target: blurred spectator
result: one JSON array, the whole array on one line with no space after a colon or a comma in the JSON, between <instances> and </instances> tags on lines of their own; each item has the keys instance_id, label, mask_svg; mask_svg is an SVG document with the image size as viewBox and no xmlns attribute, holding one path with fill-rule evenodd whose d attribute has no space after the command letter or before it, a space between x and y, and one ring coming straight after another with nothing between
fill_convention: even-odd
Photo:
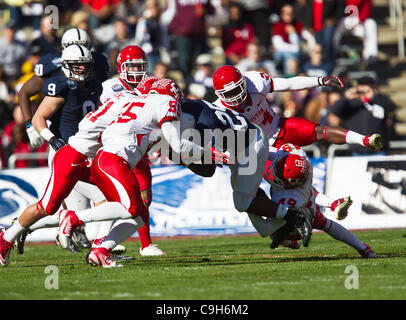
<instances>
[{"instance_id":1,"label":"blurred spectator","mask_svg":"<svg viewBox=\"0 0 406 320\"><path fill-rule=\"evenodd\" d=\"M129 27L129 33L131 36L135 36L135 31L138 19L142 15L145 8L144 1L140 0L122 0L119 4L116 11L116 17L126 20Z\"/></svg>"},{"instance_id":2,"label":"blurred spectator","mask_svg":"<svg viewBox=\"0 0 406 320\"><path fill-rule=\"evenodd\" d=\"M56 35L56 30L53 26L53 19L50 15L48 16L44 16L41 20L40 28L41 34L38 38L33 41L33 45L39 46L41 50L41 55L49 54L59 54L60 43L61 39Z\"/></svg>"},{"instance_id":3,"label":"blurred spectator","mask_svg":"<svg viewBox=\"0 0 406 320\"><path fill-rule=\"evenodd\" d=\"M265 73L269 74L272 77L277 77L278 73L275 65L273 61L268 59L263 59L261 55L261 50L258 44L252 42L247 45L247 57L239 61L239 63L235 66L243 73L253 69L263 68Z\"/></svg>"},{"instance_id":4,"label":"blurred spectator","mask_svg":"<svg viewBox=\"0 0 406 320\"><path fill-rule=\"evenodd\" d=\"M12 137L12 130L15 125L20 124L24 124L23 116L19 105L15 105L12 112L12 121L8 122L4 128L3 143L2 143L4 148L5 148L11 143Z\"/></svg>"},{"instance_id":5,"label":"blurred spectator","mask_svg":"<svg viewBox=\"0 0 406 320\"><path fill-rule=\"evenodd\" d=\"M345 0L347 8L351 8L349 15L341 19L337 27L334 38L335 48L339 48L342 36L349 33L362 39L363 41L363 48L362 55L364 60L369 64L373 64L377 62L378 58L377 26L377 24L375 20L371 18L372 10L372 0Z\"/></svg>"},{"instance_id":6,"label":"blurred spectator","mask_svg":"<svg viewBox=\"0 0 406 320\"><path fill-rule=\"evenodd\" d=\"M170 33L173 38L177 54L178 66L183 75L185 82L189 82L192 81L190 72L194 69L194 63L195 59L198 55L207 51L206 34L206 15L210 15L214 13L214 8L211 4L211 0L194 1L196 0L167 0L168 7L164 13L164 24L169 24L170 28Z\"/></svg>"},{"instance_id":7,"label":"blurred spectator","mask_svg":"<svg viewBox=\"0 0 406 320\"><path fill-rule=\"evenodd\" d=\"M89 19L90 26L92 29L96 29L104 25L112 23L120 0L80 0L81 3L85 11L86 11L90 14Z\"/></svg>"},{"instance_id":8,"label":"blurred spectator","mask_svg":"<svg viewBox=\"0 0 406 320\"><path fill-rule=\"evenodd\" d=\"M339 125L342 121L345 128L359 133L363 135L367 135L375 133L382 135L383 141L383 153L389 153L389 141L394 138L396 134L394 130L395 112L397 107L388 96L379 93L375 80L370 77L359 78L357 87L352 87L347 89L343 97L334 104L328 117L329 125ZM357 145L350 145L354 154L370 154L374 152Z\"/></svg>"},{"instance_id":9,"label":"blurred spectator","mask_svg":"<svg viewBox=\"0 0 406 320\"><path fill-rule=\"evenodd\" d=\"M148 58L148 72L152 73L156 63L161 60L160 52L159 50L163 45L165 41L165 31L162 30L160 19L160 8L158 4L157 0L146 0L145 5L145 9L142 16L140 17L136 26L135 39L135 43L144 50Z\"/></svg>"},{"instance_id":10,"label":"blurred spectator","mask_svg":"<svg viewBox=\"0 0 406 320\"><path fill-rule=\"evenodd\" d=\"M90 27L89 20L89 14L86 12L82 10L78 10L72 14L70 24L73 28L78 28L83 30L87 32L92 42L92 51L102 52L103 46L96 38L94 35L93 31Z\"/></svg>"},{"instance_id":11,"label":"blurred spectator","mask_svg":"<svg viewBox=\"0 0 406 320\"><path fill-rule=\"evenodd\" d=\"M21 75L14 83L13 81L12 87L16 94L15 102L18 103L17 95L22 87L29 79L35 75L34 69L39 60L41 56L41 48L37 45L33 44L30 48L30 54L28 58L21 67ZM43 97L42 93L40 92L30 97L30 99L32 110L36 110L40 103Z\"/></svg>"},{"instance_id":12,"label":"blurred spectator","mask_svg":"<svg viewBox=\"0 0 406 320\"><path fill-rule=\"evenodd\" d=\"M296 117L303 117L303 112L301 104L296 100L294 92L288 91L286 91L281 93L282 107L283 111L283 115L285 118Z\"/></svg>"},{"instance_id":13,"label":"blurred spectator","mask_svg":"<svg viewBox=\"0 0 406 320\"><path fill-rule=\"evenodd\" d=\"M331 87L323 87L319 94L306 105L304 113L306 119L324 125L328 124L327 120L327 116L330 111L331 107L341 98L341 92Z\"/></svg>"},{"instance_id":14,"label":"blurred spectator","mask_svg":"<svg viewBox=\"0 0 406 320\"><path fill-rule=\"evenodd\" d=\"M0 129L4 128L5 124L11 121L11 113L10 106L13 99L12 95L9 91L7 86L4 80L3 66L0 63Z\"/></svg>"},{"instance_id":15,"label":"blurred spectator","mask_svg":"<svg viewBox=\"0 0 406 320\"><path fill-rule=\"evenodd\" d=\"M241 60L246 57L247 53L247 44L254 41L254 31L253 26L249 23L245 22L243 15L243 10L241 6L236 3L232 3L229 7L229 23L223 28L222 33L222 38L223 48L226 58L226 64L237 64Z\"/></svg>"},{"instance_id":16,"label":"blurred spectator","mask_svg":"<svg viewBox=\"0 0 406 320\"><path fill-rule=\"evenodd\" d=\"M323 48L321 44L316 44L311 50L309 59L304 63L302 68L306 76L313 77L327 77L332 73L333 69L333 64L328 62L324 62L323 55Z\"/></svg>"},{"instance_id":17,"label":"blurred spectator","mask_svg":"<svg viewBox=\"0 0 406 320\"><path fill-rule=\"evenodd\" d=\"M44 9L44 5L41 0L34 1L6 0L10 14L10 20L16 21L17 27L17 31L16 38L22 41L26 41L27 39L26 34L24 30L21 30L25 27L31 27L33 32L32 34L32 38L38 37L40 32L39 33L41 19Z\"/></svg>"},{"instance_id":18,"label":"blurred spectator","mask_svg":"<svg viewBox=\"0 0 406 320\"><path fill-rule=\"evenodd\" d=\"M47 0L47 4L50 5L54 5L58 7L59 14L60 18L60 23L58 23L62 26L65 26L69 24L71 20L73 14L81 8L80 0Z\"/></svg>"},{"instance_id":19,"label":"blurred spectator","mask_svg":"<svg viewBox=\"0 0 406 320\"><path fill-rule=\"evenodd\" d=\"M203 54L199 56L198 56L196 60L197 67L195 72L194 75L194 82L203 85L206 89L207 90L205 91L213 89L213 80L212 78L214 70L213 71L213 66L211 62L211 56L208 54Z\"/></svg>"},{"instance_id":20,"label":"blurred spectator","mask_svg":"<svg viewBox=\"0 0 406 320\"><path fill-rule=\"evenodd\" d=\"M311 33L315 35L316 41L323 46L325 62L332 63L334 62L334 50L333 45L334 35L338 21L344 15L345 3L343 0L307 0L304 5L305 6L304 11L305 14L304 19L305 26Z\"/></svg>"},{"instance_id":21,"label":"blurred spectator","mask_svg":"<svg viewBox=\"0 0 406 320\"><path fill-rule=\"evenodd\" d=\"M25 60L27 56L27 50L26 45L22 42L15 39L16 27L16 21L10 20L7 24L4 32L4 36L0 40L0 64L3 64L4 80L9 88L12 82L18 78L20 74L20 69L22 64Z\"/></svg>"},{"instance_id":22,"label":"blurred spectator","mask_svg":"<svg viewBox=\"0 0 406 320\"><path fill-rule=\"evenodd\" d=\"M129 45L135 45L135 40L129 36L129 32L127 24L125 20L119 18L115 20L114 25L115 36L113 40L107 45L105 49L105 53L108 57L111 67L112 72L116 73L116 65L117 57L120 51L125 47Z\"/></svg>"},{"instance_id":23,"label":"blurred spectator","mask_svg":"<svg viewBox=\"0 0 406 320\"><path fill-rule=\"evenodd\" d=\"M168 76L168 65L162 62L157 62L154 67L153 74L155 76L159 78L167 78Z\"/></svg>"},{"instance_id":24,"label":"blurred spectator","mask_svg":"<svg viewBox=\"0 0 406 320\"><path fill-rule=\"evenodd\" d=\"M295 19L293 6L286 4L281 9L280 15L281 19L279 22L275 23L273 27L272 40L274 52L274 59L278 64L282 64L284 74L288 74L288 60L295 60L299 61L301 54L301 37L303 26L303 24Z\"/></svg>"},{"instance_id":25,"label":"blurred spectator","mask_svg":"<svg viewBox=\"0 0 406 320\"><path fill-rule=\"evenodd\" d=\"M269 46L270 37L269 8L269 4L273 1L257 0L240 0L239 3L243 6L245 19L253 26L254 33L257 40L261 49L267 50Z\"/></svg>"},{"instance_id":26,"label":"blurred spectator","mask_svg":"<svg viewBox=\"0 0 406 320\"><path fill-rule=\"evenodd\" d=\"M11 139L9 144L5 151L7 160L12 154L26 153L30 153L31 151L28 137L25 128L25 124L15 124L11 130ZM15 168L25 168L30 167L31 160L20 159L15 161Z\"/></svg>"}]
</instances>

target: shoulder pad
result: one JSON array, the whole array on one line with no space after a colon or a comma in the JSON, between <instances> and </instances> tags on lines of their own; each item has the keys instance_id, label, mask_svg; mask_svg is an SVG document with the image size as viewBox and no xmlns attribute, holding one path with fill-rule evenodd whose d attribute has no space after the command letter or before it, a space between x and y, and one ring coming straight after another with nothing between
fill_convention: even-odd
<instances>
[{"instance_id":1,"label":"shoulder pad","mask_svg":"<svg viewBox=\"0 0 406 320\"><path fill-rule=\"evenodd\" d=\"M72 80L68 79L64 76L55 76L53 77L47 78L44 83L41 90L45 96L63 96L70 90L74 90L78 88L78 86L76 82Z\"/></svg>"}]
</instances>

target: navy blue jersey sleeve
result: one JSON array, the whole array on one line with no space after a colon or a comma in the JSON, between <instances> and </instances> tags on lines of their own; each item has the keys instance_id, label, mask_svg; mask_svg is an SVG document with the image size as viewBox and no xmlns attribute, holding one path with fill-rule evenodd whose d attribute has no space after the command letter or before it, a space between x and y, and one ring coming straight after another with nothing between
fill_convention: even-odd
<instances>
[{"instance_id":1,"label":"navy blue jersey sleeve","mask_svg":"<svg viewBox=\"0 0 406 320\"><path fill-rule=\"evenodd\" d=\"M68 93L71 86L68 81L75 83L63 76L55 76L45 79L45 80L41 90L44 95L47 96L60 96L65 97Z\"/></svg>"},{"instance_id":2,"label":"navy blue jersey sleeve","mask_svg":"<svg viewBox=\"0 0 406 320\"><path fill-rule=\"evenodd\" d=\"M52 76L61 71L61 59L60 55L54 54L50 54L50 53L41 57L37 64L35 66L34 70L36 75L43 78L51 77Z\"/></svg>"},{"instance_id":3,"label":"navy blue jersey sleeve","mask_svg":"<svg viewBox=\"0 0 406 320\"><path fill-rule=\"evenodd\" d=\"M109 71L110 71L109 64L107 59L103 54L93 51L91 53L94 60L93 72L94 76L102 82L103 82L108 79Z\"/></svg>"}]
</instances>

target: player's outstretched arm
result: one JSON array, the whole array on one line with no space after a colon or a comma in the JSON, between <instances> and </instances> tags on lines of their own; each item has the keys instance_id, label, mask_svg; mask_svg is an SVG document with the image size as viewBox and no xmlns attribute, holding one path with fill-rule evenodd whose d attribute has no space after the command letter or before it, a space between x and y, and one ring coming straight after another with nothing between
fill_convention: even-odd
<instances>
[{"instance_id":1,"label":"player's outstretched arm","mask_svg":"<svg viewBox=\"0 0 406 320\"><path fill-rule=\"evenodd\" d=\"M320 86L330 86L342 88L343 84L340 78L335 76L327 77L303 77L297 76L299 77L294 77L286 79L284 78L273 78L273 91L277 92L286 91L295 91L314 88Z\"/></svg>"},{"instance_id":2,"label":"player's outstretched arm","mask_svg":"<svg viewBox=\"0 0 406 320\"><path fill-rule=\"evenodd\" d=\"M315 127L315 130L317 141L326 141L330 143L337 144L355 144L363 146L369 149L377 152L381 150L383 146L382 143L382 139L381 135L377 134L369 135L365 136L350 130L338 127L336 128L325 126L319 125Z\"/></svg>"},{"instance_id":3,"label":"player's outstretched arm","mask_svg":"<svg viewBox=\"0 0 406 320\"><path fill-rule=\"evenodd\" d=\"M24 120L26 124L26 129L30 142L31 146L33 149L37 148L42 145L43 141L42 137L38 134L34 128L31 123L32 117L32 111L30 103L30 97L40 92L44 81L40 76L34 75L23 85L18 94L19 105L20 105Z\"/></svg>"}]
</instances>

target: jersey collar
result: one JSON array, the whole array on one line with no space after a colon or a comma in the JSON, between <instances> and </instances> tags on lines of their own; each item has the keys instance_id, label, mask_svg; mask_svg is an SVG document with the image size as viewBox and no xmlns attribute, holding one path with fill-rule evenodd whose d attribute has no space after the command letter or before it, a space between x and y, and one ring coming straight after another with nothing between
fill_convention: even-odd
<instances>
[{"instance_id":1,"label":"jersey collar","mask_svg":"<svg viewBox=\"0 0 406 320\"><path fill-rule=\"evenodd\" d=\"M133 91L134 89L131 88L125 81L120 78L119 79L120 81L127 90Z\"/></svg>"}]
</instances>

